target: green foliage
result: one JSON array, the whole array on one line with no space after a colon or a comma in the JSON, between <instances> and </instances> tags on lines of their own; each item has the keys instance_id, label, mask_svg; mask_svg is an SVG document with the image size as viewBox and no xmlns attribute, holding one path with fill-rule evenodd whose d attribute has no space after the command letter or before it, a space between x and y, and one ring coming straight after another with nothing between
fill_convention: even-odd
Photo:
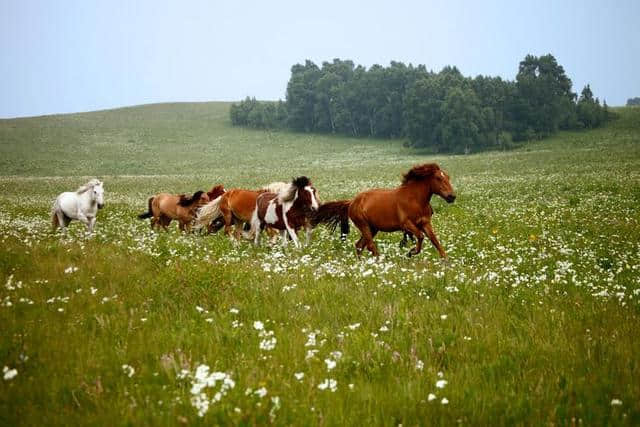
<instances>
[{"instance_id":1,"label":"green foliage","mask_svg":"<svg viewBox=\"0 0 640 427\"><path fill-rule=\"evenodd\" d=\"M302 132L337 133L356 137L407 138L411 147L427 147L439 152L468 152L507 147L504 136L509 133L508 141L541 139L563 129L577 129L597 127L611 118L609 113L595 101L576 102L571 81L552 55L536 56L528 55L520 63L515 82L505 81L498 77L478 76L473 79L464 77L456 67L445 66L439 73L428 72L424 65L414 66L392 61L388 67L374 65L368 69L354 65L354 61L335 59L319 67L310 60L292 67L286 94L287 119L277 113L274 121L271 114L255 106L255 100L245 99L245 108L234 107L231 112L232 124L257 128L270 128L284 126Z\"/></svg>"},{"instance_id":2,"label":"green foliage","mask_svg":"<svg viewBox=\"0 0 640 427\"><path fill-rule=\"evenodd\" d=\"M287 113L285 105L281 100L276 103L270 102L259 102L254 98L247 98L238 104L233 103L230 107L230 115L231 123L235 126L245 126L256 129L276 129L285 127L287 119Z\"/></svg>"},{"instance_id":3,"label":"green foliage","mask_svg":"<svg viewBox=\"0 0 640 427\"><path fill-rule=\"evenodd\" d=\"M640 97L636 97L632 98L629 98L626 105L629 106L640 106Z\"/></svg>"}]
</instances>

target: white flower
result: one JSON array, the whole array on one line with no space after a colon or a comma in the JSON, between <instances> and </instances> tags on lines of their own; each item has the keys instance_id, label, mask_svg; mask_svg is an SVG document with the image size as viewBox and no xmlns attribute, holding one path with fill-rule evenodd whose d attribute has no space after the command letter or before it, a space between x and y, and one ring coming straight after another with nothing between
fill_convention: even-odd
<instances>
[{"instance_id":1,"label":"white flower","mask_svg":"<svg viewBox=\"0 0 640 427\"><path fill-rule=\"evenodd\" d=\"M129 377L131 377L134 375L135 371L133 367L127 364L123 364L122 367L123 372Z\"/></svg>"},{"instance_id":2,"label":"white flower","mask_svg":"<svg viewBox=\"0 0 640 427\"><path fill-rule=\"evenodd\" d=\"M444 388L448 383L448 381L443 379L442 380L438 380L436 383L436 387L439 388Z\"/></svg>"},{"instance_id":3,"label":"white flower","mask_svg":"<svg viewBox=\"0 0 640 427\"><path fill-rule=\"evenodd\" d=\"M72 266L68 266L64 271L65 274L70 274L75 272L78 271L78 267Z\"/></svg>"},{"instance_id":4,"label":"white flower","mask_svg":"<svg viewBox=\"0 0 640 427\"><path fill-rule=\"evenodd\" d=\"M197 311L201 313L206 311L205 309L201 307L196 305L196 307L195 307Z\"/></svg>"},{"instance_id":5,"label":"white flower","mask_svg":"<svg viewBox=\"0 0 640 427\"><path fill-rule=\"evenodd\" d=\"M439 317L443 320L446 320L448 316L445 314L443 314Z\"/></svg>"},{"instance_id":6,"label":"white flower","mask_svg":"<svg viewBox=\"0 0 640 427\"><path fill-rule=\"evenodd\" d=\"M379 330L379 331L384 332L388 331L390 329L385 325L384 325L380 327Z\"/></svg>"},{"instance_id":7,"label":"white flower","mask_svg":"<svg viewBox=\"0 0 640 427\"><path fill-rule=\"evenodd\" d=\"M429 393L428 397L427 398L428 401L430 402L436 399L436 395L432 393Z\"/></svg>"},{"instance_id":8,"label":"white flower","mask_svg":"<svg viewBox=\"0 0 640 427\"><path fill-rule=\"evenodd\" d=\"M258 330L262 330L264 329L264 325L263 322L259 321L254 321L253 325L254 329Z\"/></svg>"},{"instance_id":9,"label":"white flower","mask_svg":"<svg viewBox=\"0 0 640 427\"><path fill-rule=\"evenodd\" d=\"M3 377L5 381L7 381L11 380L17 376L18 372L16 368L10 369L9 367L5 366L4 365L3 372Z\"/></svg>"},{"instance_id":10,"label":"white flower","mask_svg":"<svg viewBox=\"0 0 640 427\"><path fill-rule=\"evenodd\" d=\"M271 338L266 338L260 341L259 348L266 351L269 351L274 349L276 345L277 341L276 337L269 337Z\"/></svg>"},{"instance_id":11,"label":"white flower","mask_svg":"<svg viewBox=\"0 0 640 427\"><path fill-rule=\"evenodd\" d=\"M416 370L422 371L424 367L424 362L421 360L417 360L415 367Z\"/></svg>"},{"instance_id":12,"label":"white flower","mask_svg":"<svg viewBox=\"0 0 640 427\"><path fill-rule=\"evenodd\" d=\"M324 361L327 366L327 370L329 371L333 369L334 369L337 364L337 362L333 360L329 359L325 359Z\"/></svg>"},{"instance_id":13,"label":"white flower","mask_svg":"<svg viewBox=\"0 0 640 427\"><path fill-rule=\"evenodd\" d=\"M261 398L267 395L267 390L264 386L260 388L256 390L255 390L254 394Z\"/></svg>"},{"instance_id":14,"label":"white flower","mask_svg":"<svg viewBox=\"0 0 640 427\"><path fill-rule=\"evenodd\" d=\"M299 382L300 380L301 382L305 375L304 372L297 372L299 373L294 373L294 376Z\"/></svg>"},{"instance_id":15,"label":"white flower","mask_svg":"<svg viewBox=\"0 0 640 427\"><path fill-rule=\"evenodd\" d=\"M360 327L360 323L353 323L355 324L348 325L348 328L352 330L354 330Z\"/></svg>"},{"instance_id":16,"label":"white flower","mask_svg":"<svg viewBox=\"0 0 640 427\"><path fill-rule=\"evenodd\" d=\"M238 314L239 312L240 311L236 308L232 308L228 311L233 314Z\"/></svg>"},{"instance_id":17,"label":"white flower","mask_svg":"<svg viewBox=\"0 0 640 427\"><path fill-rule=\"evenodd\" d=\"M324 390L328 389L332 392L335 392L337 389L337 381L333 379L329 379L327 378L321 383L317 386L319 390Z\"/></svg>"},{"instance_id":18,"label":"white flower","mask_svg":"<svg viewBox=\"0 0 640 427\"><path fill-rule=\"evenodd\" d=\"M443 405L447 405L449 402L447 398L445 396L443 399L442 397L441 404Z\"/></svg>"},{"instance_id":19,"label":"white flower","mask_svg":"<svg viewBox=\"0 0 640 427\"><path fill-rule=\"evenodd\" d=\"M622 405L622 401L620 399L614 398L611 402L611 406L618 406Z\"/></svg>"}]
</instances>

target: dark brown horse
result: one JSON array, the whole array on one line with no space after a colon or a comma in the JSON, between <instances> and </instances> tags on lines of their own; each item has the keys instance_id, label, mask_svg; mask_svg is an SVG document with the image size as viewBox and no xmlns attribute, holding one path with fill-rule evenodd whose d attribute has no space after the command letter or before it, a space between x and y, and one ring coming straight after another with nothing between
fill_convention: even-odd
<instances>
[{"instance_id":1,"label":"dark brown horse","mask_svg":"<svg viewBox=\"0 0 640 427\"><path fill-rule=\"evenodd\" d=\"M294 179L289 186L281 190L278 194L267 192L259 195L256 200L256 208L252 215L251 226L255 244L259 244L260 232L267 226L282 231L282 243L286 246L287 238L286 233L288 233L295 246L300 247L296 232L300 228L306 228L306 243L310 240L312 212L318 209L317 193L310 180L305 176Z\"/></svg>"},{"instance_id":2,"label":"dark brown horse","mask_svg":"<svg viewBox=\"0 0 640 427\"><path fill-rule=\"evenodd\" d=\"M180 230L189 231L191 223L195 217L198 208L209 201L207 194L203 191L198 191L190 197L183 194L179 195L164 193L160 193L148 199L148 211L142 214L138 215L139 219L151 218L151 228L162 226L166 230L171 221L175 219L179 221Z\"/></svg>"},{"instance_id":3,"label":"dark brown horse","mask_svg":"<svg viewBox=\"0 0 640 427\"><path fill-rule=\"evenodd\" d=\"M414 236L417 240L416 247L411 249L409 256L417 254L421 251L425 233L443 258L447 257L434 232L431 223L431 218L433 211L430 205L431 198L435 193L450 203L454 202L456 196L450 182L448 174L436 164L422 164L414 167L405 174L401 185L395 189L377 189L365 191L359 194L352 200L337 201L325 209L324 215L315 221L337 225L349 217L362 234L355 246L359 256L365 247L376 257L379 253L373 239L379 231L391 232L401 230Z\"/></svg>"}]
</instances>

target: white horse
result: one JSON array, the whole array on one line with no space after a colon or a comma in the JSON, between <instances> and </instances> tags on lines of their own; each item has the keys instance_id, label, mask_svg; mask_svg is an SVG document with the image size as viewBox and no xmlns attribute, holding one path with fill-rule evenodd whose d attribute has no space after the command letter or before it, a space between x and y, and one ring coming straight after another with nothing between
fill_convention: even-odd
<instances>
[{"instance_id":1,"label":"white horse","mask_svg":"<svg viewBox=\"0 0 640 427\"><path fill-rule=\"evenodd\" d=\"M92 179L84 185L80 187L74 192L62 192L56 199L52 208L52 223L54 232L59 225L66 234L66 228L72 219L78 220L87 225L89 233L92 232L95 224L97 211L104 206L104 192L103 183L97 179Z\"/></svg>"}]
</instances>

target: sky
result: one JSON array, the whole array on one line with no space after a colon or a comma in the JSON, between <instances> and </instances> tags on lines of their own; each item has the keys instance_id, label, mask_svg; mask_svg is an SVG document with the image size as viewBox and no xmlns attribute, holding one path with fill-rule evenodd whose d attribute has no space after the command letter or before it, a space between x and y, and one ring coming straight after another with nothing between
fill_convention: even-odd
<instances>
[{"instance_id":1,"label":"sky","mask_svg":"<svg viewBox=\"0 0 640 427\"><path fill-rule=\"evenodd\" d=\"M456 65L465 76L488 75L514 80L521 60L529 53L537 56L552 53L573 81L573 90L578 93L587 82L596 96L612 105L625 105L627 98L640 96L640 0L592 1L537 0L533 1L347 1L270 1L54 0L0 0L0 118L87 111L148 103L187 101L235 101L251 95L261 100L284 99L291 66L309 59L319 65L334 58L347 59L368 67L374 64L388 65L392 60L423 65L436 72L446 65Z\"/></svg>"}]
</instances>

